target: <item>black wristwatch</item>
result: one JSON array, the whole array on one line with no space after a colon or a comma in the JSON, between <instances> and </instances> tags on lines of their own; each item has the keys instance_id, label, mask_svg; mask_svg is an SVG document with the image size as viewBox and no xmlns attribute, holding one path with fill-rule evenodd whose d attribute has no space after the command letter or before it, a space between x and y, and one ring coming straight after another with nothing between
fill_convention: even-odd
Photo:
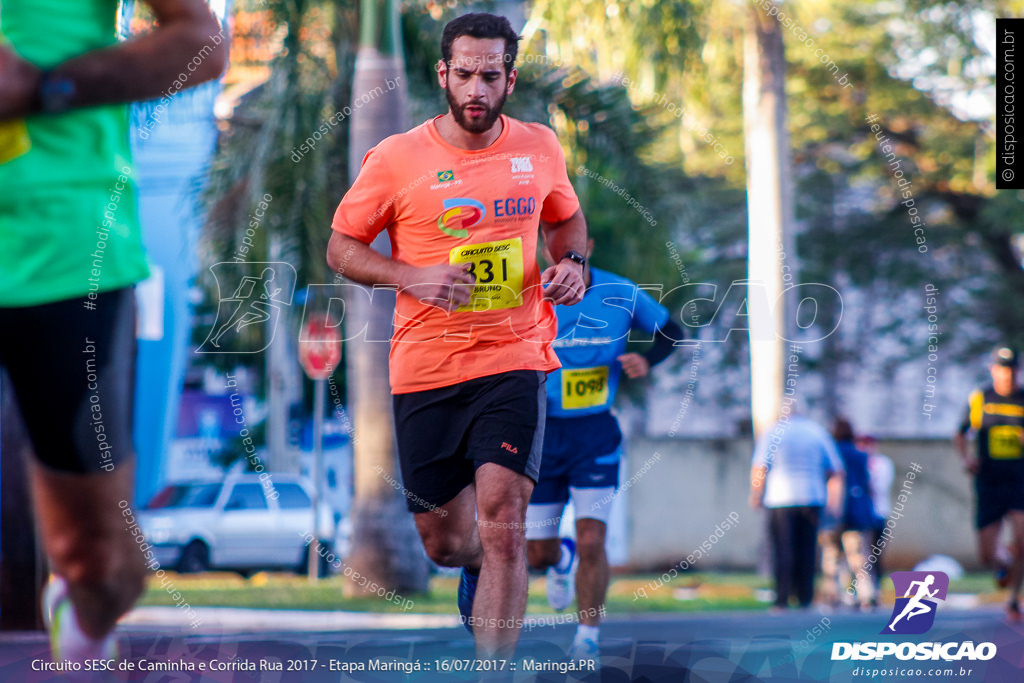
<instances>
[{"instance_id":1,"label":"black wristwatch","mask_svg":"<svg viewBox=\"0 0 1024 683\"><path fill-rule=\"evenodd\" d=\"M58 75L51 71L44 71L40 77L35 95L34 111L45 114L58 114L69 110L76 93L75 83L68 77Z\"/></svg>"},{"instance_id":2,"label":"black wristwatch","mask_svg":"<svg viewBox=\"0 0 1024 683\"><path fill-rule=\"evenodd\" d=\"M563 260L568 259L584 267L586 263L586 258L581 254L574 250L569 250L561 257L560 261Z\"/></svg>"}]
</instances>

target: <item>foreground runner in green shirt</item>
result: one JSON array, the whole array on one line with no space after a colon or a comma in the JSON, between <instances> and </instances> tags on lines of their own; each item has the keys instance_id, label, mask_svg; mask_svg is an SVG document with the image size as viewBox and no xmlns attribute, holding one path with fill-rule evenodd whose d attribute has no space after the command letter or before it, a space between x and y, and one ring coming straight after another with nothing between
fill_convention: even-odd
<instances>
[{"instance_id":1,"label":"foreground runner in green shirt","mask_svg":"<svg viewBox=\"0 0 1024 683\"><path fill-rule=\"evenodd\" d=\"M44 598L44 614L49 624L54 660L77 662L116 656L112 632L117 619L131 608L143 588L144 557L129 529L134 472L130 429L135 334L133 285L148 274L138 224L125 102L170 94L218 76L226 62L226 39L204 0L147 0L159 24L151 33L118 45L115 28L117 0L2 0L0 7L0 255L0 366L7 370L37 459L29 468L35 511L53 573Z\"/></svg>"}]
</instances>

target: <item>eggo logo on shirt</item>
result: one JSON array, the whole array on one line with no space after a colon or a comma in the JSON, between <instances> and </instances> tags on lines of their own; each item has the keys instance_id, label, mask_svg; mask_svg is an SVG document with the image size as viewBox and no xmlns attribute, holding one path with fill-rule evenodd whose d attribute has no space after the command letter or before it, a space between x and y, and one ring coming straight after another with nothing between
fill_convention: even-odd
<instances>
[{"instance_id":1,"label":"eggo logo on shirt","mask_svg":"<svg viewBox=\"0 0 1024 683\"><path fill-rule=\"evenodd\" d=\"M464 238L469 236L468 229L480 223L486 215L486 210L483 204L476 200L468 198L450 198L443 201L443 210L438 218L437 226L444 233L457 238Z\"/></svg>"},{"instance_id":2,"label":"eggo logo on shirt","mask_svg":"<svg viewBox=\"0 0 1024 683\"><path fill-rule=\"evenodd\" d=\"M504 199L494 200L494 217L531 216L536 208L536 201L534 197L522 197L514 198L510 197Z\"/></svg>"}]
</instances>

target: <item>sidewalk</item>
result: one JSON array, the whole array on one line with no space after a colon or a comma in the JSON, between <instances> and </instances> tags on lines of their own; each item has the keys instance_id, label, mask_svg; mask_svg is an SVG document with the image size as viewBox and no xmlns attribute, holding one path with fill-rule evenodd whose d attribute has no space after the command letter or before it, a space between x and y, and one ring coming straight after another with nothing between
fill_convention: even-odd
<instances>
[{"instance_id":1,"label":"sidewalk","mask_svg":"<svg viewBox=\"0 0 1024 683\"><path fill-rule=\"evenodd\" d=\"M407 630L457 627L461 625L457 614L405 614L338 611L203 607L192 608L196 617L191 617L179 607L146 606L136 608L120 620L119 624L122 628L146 630L155 628L179 630L183 632L232 631L271 632L291 631L296 632L387 629ZM198 629L192 629L191 625L197 619L200 625Z\"/></svg>"}]
</instances>

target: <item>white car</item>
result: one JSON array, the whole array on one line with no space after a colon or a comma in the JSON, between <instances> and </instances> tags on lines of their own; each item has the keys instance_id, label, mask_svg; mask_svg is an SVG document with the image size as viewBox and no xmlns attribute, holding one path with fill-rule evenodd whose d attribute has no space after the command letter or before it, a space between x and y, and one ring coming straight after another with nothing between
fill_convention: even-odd
<instances>
[{"instance_id":1,"label":"white car","mask_svg":"<svg viewBox=\"0 0 1024 683\"><path fill-rule=\"evenodd\" d=\"M245 574L264 569L285 569L306 572L308 564L308 544L313 526L313 519L310 482L298 475L284 474L257 475L247 474L229 474L225 479L174 483L162 488L138 516L140 525L161 567L185 572L200 572L209 569L231 569ZM343 525L335 512L322 502L319 518L319 541L325 548L324 555L339 548ZM325 576L330 569L326 560L321 559L320 574Z\"/></svg>"}]
</instances>

